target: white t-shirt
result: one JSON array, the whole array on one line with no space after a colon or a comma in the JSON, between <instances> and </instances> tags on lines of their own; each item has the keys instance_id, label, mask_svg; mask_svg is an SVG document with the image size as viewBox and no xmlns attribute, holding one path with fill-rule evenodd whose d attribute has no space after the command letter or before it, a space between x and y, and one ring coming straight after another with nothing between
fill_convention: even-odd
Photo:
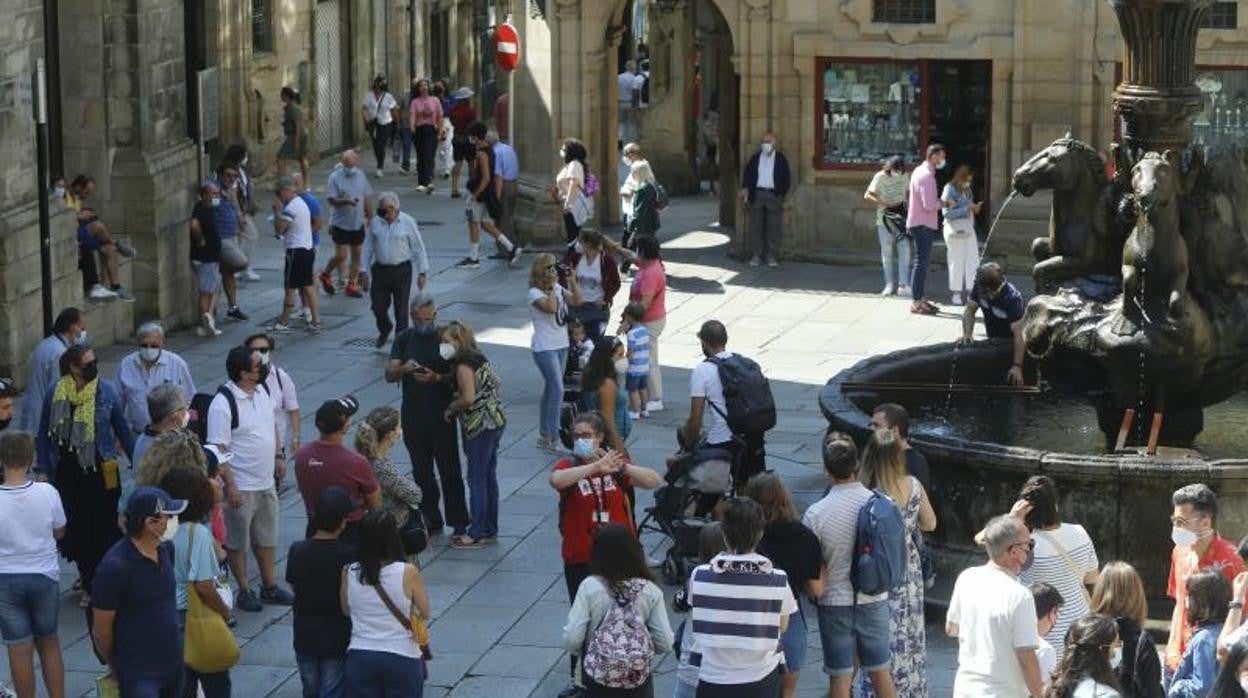
<instances>
[{"instance_id":1,"label":"white t-shirt","mask_svg":"<svg viewBox=\"0 0 1248 698\"><path fill-rule=\"evenodd\" d=\"M595 303L604 300L604 292L602 274L602 260L601 255L591 262L586 255L582 255L578 261L574 272L581 290L582 303Z\"/></svg>"},{"instance_id":2,"label":"white t-shirt","mask_svg":"<svg viewBox=\"0 0 1248 698\"><path fill-rule=\"evenodd\" d=\"M720 411L727 412L722 385L717 366L708 360L704 360L694 367L690 379L690 398L705 397L706 403L703 413L703 421L707 426L707 444L722 444L732 441L732 433ZM722 351L715 357L725 359L734 355L731 351Z\"/></svg>"},{"instance_id":3,"label":"white t-shirt","mask_svg":"<svg viewBox=\"0 0 1248 698\"><path fill-rule=\"evenodd\" d=\"M367 120L375 119L379 125L387 125L393 121L393 116L391 110L397 107L396 99L387 91L382 93L380 100L371 89L366 94L364 105Z\"/></svg>"},{"instance_id":4,"label":"white t-shirt","mask_svg":"<svg viewBox=\"0 0 1248 698\"><path fill-rule=\"evenodd\" d=\"M313 245L313 235L310 210L301 197L295 196L285 204L281 214L282 218L291 223L283 235L284 244L286 249L311 249Z\"/></svg>"},{"instance_id":5,"label":"white t-shirt","mask_svg":"<svg viewBox=\"0 0 1248 698\"><path fill-rule=\"evenodd\" d=\"M1041 680L1046 688L1052 683L1052 675L1057 666L1058 660L1056 651L1052 645L1043 638L1039 638L1039 645L1035 651L1039 665Z\"/></svg>"},{"instance_id":6,"label":"white t-shirt","mask_svg":"<svg viewBox=\"0 0 1248 698\"><path fill-rule=\"evenodd\" d=\"M546 291L531 286L528 292L529 309L532 317L533 331L531 342L531 350L535 352L566 349L570 346L569 337L564 323L567 313L567 300L569 292L563 286L555 285L558 312L552 314L538 308L534 303L547 297Z\"/></svg>"},{"instance_id":7,"label":"white t-shirt","mask_svg":"<svg viewBox=\"0 0 1248 698\"><path fill-rule=\"evenodd\" d=\"M619 74L617 77L619 93L618 98L618 102L622 105L630 105L633 101L634 92L638 92L643 88L644 84L645 78L642 74L625 71Z\"/></svg>"},{"instance_id":8,"label":"white t-shirt","mask_svg":"<svg viewBox=\"0 0 1248 698\"><path fill-rule=\"evenodd\" d=\"M296 386L288 372L276 366L271 366L266 385L269 389L269 393L274 403L274 413L279 442L279 447L284 447L287 442L290 420L287 413L299 409Z\"/></svg>"},{"instance_id":9,"label":"white t-shirt","mask_svg":"<svg viewBox=\"0 0 1248 698\"><path fill-rule=\"evenodd\" d=\"M1052 584L1062 596L1064 603L1060 606L1055 624L1045 638L1054 648L1059 662L1064 653L1065 636L1068 629L1074 621L1090 613L1082 588L1082 581L1090 571L1099 570L1099 561L1092 540L1083 527L1076 524L1062 523L1058 529L1050 531L1034 531L1032 538L1036 543L1032 565L1020 572L1019 581L1025 585L1041 582ZM1056 545L1060 545L1074 564L1074 569L1059 552Z\"/></svg>"},{"instance_id":10,"label":"white t-shirt","mask_svg":"<svg viewBox=\"0 0 1248 698\"><path fill-rule=\"evenodd\" d=\"M55 580L59 578L59 558L53 531L66 525L66 517L58 492L51 484L32 481L20 486L0 486L0 574L41 574Z\"/></svg>"},{"instance_id":11,"label":"white t-shirt","mask_svg":"<svg viewBox=\"0 0 1248 698\"><path fill-rule=\"evenodd\" d=\"M963 571L956 580L947 615L947 622L958 626L959 655L953 694L955 698L981 698L988 696L1007 698L1028 696L1028 689L1015 650L1038 648L1039 642L1034 601L1029 590L1006 572L990 563Z\"/></svg>"},{"instance_id":12,"label":"white t-shirt","mask_svg":"<svg viewBox=\"0 0 1248 698\"><path fill-rule=\"evenodd\" d=\"M208 443L218 444L233 452L233 458L229 465L239 491L266 491L275 487L274 476L276 441L273 400L267 391L258 386L249 396L230 381L225 386L233 393L238 410L238 428L231 430L231 415L228 401L224 395L217 394L209 406L206 435Z\"/></svg>"},{"instance_id":13,"label":"white t-shirt","mask_svg":"<svg viewBox=\"0 0 1248 698\"><path fill-rule=\"evenodd\" d=\"M1071 693L1072 698L1120 698L1120 693L1109 686L1097 682L1090 677L1085 676L1075 687L1074 691Z\"/></svg>"}]
</instances>

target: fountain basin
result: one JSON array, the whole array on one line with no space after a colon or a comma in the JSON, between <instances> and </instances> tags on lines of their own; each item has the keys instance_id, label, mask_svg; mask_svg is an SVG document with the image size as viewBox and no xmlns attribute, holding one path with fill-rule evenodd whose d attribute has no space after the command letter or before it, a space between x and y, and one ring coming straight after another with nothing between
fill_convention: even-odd
<instances>
[{"instance_id":1,"label":"fountain basin","mask_svg":"<svg viewBox=\"0 0 1248 698\"><path fill-rule=\"evenodd\" d=\"M992 516L1008 512L1022 483L1033 474L1052 476L1060 489L1062 520L1083 524L1095 543L1100 561L1122 559L1134 565L1144 579L1152 618L1168 618L1172 604L1165 595L1169 571L1171 494L1177 488L1193 482L1207 482L1219 495L1219 531L1233 541L1248 530L1248 399L1239 398L1206 410L1206 432L1195 442L1204 452L1176 450L1154 456L1105 453L1094 407L1077 395L1048 391L1032 395L980 395L961 393L948 398L944 391L919 392L893 388L876 390L860 384L948 384L956 355L956 382L961 385L1000 385L1011 360L1009 342L986 342L958 350L953 344L925 346L868 358L831 378L820 395L821 409L833 428L847 431L860 442L870 434L870 412L879 402L899 402L912 412L910 441L924 453L933 470L931 498L939 523L929 539L938 578L936 588L929 591L929 602L946 603L958 572L984 561L972 538ZM1029 365L1028 381L1034 383L1036 367Z\"/></svg>"}]
</instances>

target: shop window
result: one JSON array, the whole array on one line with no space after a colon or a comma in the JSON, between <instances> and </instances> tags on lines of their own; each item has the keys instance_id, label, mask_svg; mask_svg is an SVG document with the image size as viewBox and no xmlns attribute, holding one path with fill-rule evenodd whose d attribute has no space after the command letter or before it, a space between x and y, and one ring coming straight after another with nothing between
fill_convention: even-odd
<instances>
[{"instance_id":1,"label":"shop window","mask_svg":"<svg viewBox=\"0 0 1248 698\"><path fill-rule=\"evenodd\" d=\"M865 62L825 59L819 67L821 113L819 117L822 166L829 168L866 165L874 167L887 157L900 154L912 162L917 158L922 140L922 65L918 62Z\"/></svg>"},{"instance_id":2,"label":"shop window","mask_svg":"<svg viewBox=\"0 0 1248 698\"><path fill-rule=\"evenodd\" d=\"M1202 28L1232 30L1237 29L1238 11L1238 1L1233 1L1214 2L1206 17Z\"/></svg>"},{"instance_id":3,"label":"shop window","mask_svg":"<svg viewBox=\"0 0 1248 698\"><path fill-rule=\"evenodd\" d=\"M1206 147L1233 146L1243 143L1248 136L1248 70L1241 68L1201 68L1197 70L1196 85L1200 88L1204 101L1204 110L1193 120L1193 135L1196 142Z\"/></svg>"},{"instance_id":4,"label":"shop window","mask_svg":"<svg viewBox=\"0 0 1248 698\"><path fill-rule=\"evenodd\" d=\"M926 24L936 22L935 0L873 0L873 22L882 23Z\"/></svg>"},{"instance_id":5,"label":"shop window","mask_svg":"<svg viewBox=\"0 0 1248 698\"><path fill-rule=\"evenodd\" d=\"M252 11L251 24L253 48L253 53L268 53L274 51L273 40L272 0L252 0Z\"/></svg>"}]
</instances>

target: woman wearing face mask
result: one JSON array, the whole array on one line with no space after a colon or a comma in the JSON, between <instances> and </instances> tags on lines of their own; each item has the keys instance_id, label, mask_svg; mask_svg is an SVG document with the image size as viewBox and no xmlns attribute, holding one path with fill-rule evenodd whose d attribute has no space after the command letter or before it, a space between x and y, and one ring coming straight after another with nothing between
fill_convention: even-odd
<instances>
[{"instance_id":1,"label":"woman wearing face mask","mask_svg":"<svg viewBox=\"0 0 1248 698\"><path fill-rule=\"evenodd\" d=\"M467 534L452 536L451 545L457 548L477 548L497 540L499 496L497 477L498 450L506 422L499 394L499 381L489 362L478 347L471 329L463 323L452 321L442 330L439 350L442 358L451 363L456 389L455 398L445 411L444 417L448 422L458 417L462 433L464 451L467 462L470 519Z\"/></svg>"},{"instance_id":2,"label":"woman wearing face mask","mask_svg":"<svg viewBox=\"0 0 1248 698\"><path fill-rule=\"evenodd\" d=\"M566 324L569 306L578 306L581 302L580 288L574 275L567 275L568 288L559 284L556 260L553 255L542 253L534 257L530 273L530 286L527 297L533 324L531 348L535 362L543 378L544 387L540 403L538 447L545 450L554 450L560 427L560 406L564 391L563 376L568 354L569 340Z\"/></svg>"},{"instance_id":3,"label":"woman wearing face mask","mask_svg":"<svg viewBox=\"0 0 1248 698\"><path fill-rule=\"evenodd\" d=\"M74 345L59 358L60 378L52 387L44 403L37 439L38 453L37 474L54 484L61 496L67 517L66 534L60 541L61 554L68 560L77 564L83 590L82 608L88 606L95 570L105 553L122 536L116 524L117 503L121 492L118 443L128 459L133 455L134 436L125 421L121 401L111 384L99 380L95 354L88 345Z\"/></svg>"},{"instance_id":4,"label":"woman wearing face mask","mask_svg":"<svg viewBox=\"0 0 1248 698\"><path fill-rule=\"evenodd\" d=\"M1153 638L1144 627L1148 611L1143 583L1135 569L1127 563L1116 561L1104 565L1092 594L1092 611L1115 619L1122 646L1122 661L1115 670L1125 698L1160 698L1164 695L1161 664Z\"/></svg>"},{"instance_id":5,"label":"woman wearing face mask","mask_svg":"<svg viewBox=\"0 0 1248 698\"><path fill-rule=\"evenodd\" d=\"M570 138L564 141L558 154L564 165L556 176L555 183L550 189L553 200L562 204L566 241L570 243L577 238L580 232L581 224L577 223L572 211L578 195L586 190L587 165L587 150L579 140Z\"/></svg>"},{"instance_id":6,"label":"woman wearing face mask","mask_svg":"<svg viewBox=\"0 0 1248 698\"><path fill-rule=\"evenodd\" d=\"M392 515L400 529L405 525L412 511L419 510L422 499L422 492L409 476L401 473L391 459L390 454L393 449L403 438L399 411L389 406L373 409L358 427L355 445L356 451L367 458L381 489L382 499L382 509Z\"/></svg>"},{"instance_id":7,"label":"woman wearing face mask","mask_svg":"<svg viewBox=\"0 0 1248 698\"><path fill-rule=\"evenodd\" d=\"M1211 692L1208 698L1248 698L1248 639L1242 639L1230 648Z\"/></svg>"},{"instance_id":8,"label":"woman wearing face mask","mask_svg":"<svg viewBox=\"0 0 1248 698\"><path fill-rule=\"evenodd\" d=\"M388 91L387 81L384 76L378 75L373 80L371 89L366 96L362 107L362 111L366 130L370 135L377 167L376 175L379 179L383 176L387 149L395 134L396 121L399 111L397 100Z\"/></svg>"},{"instance_id":9,"label":"woman wearing face mask","mask_svg":"<svg viewBox=\"0 0 1248 698\"><path fill-rule=\"evenodd\" d=\"M196 281L197 301L197 310L200 321L196 329L197 334L202 337L220 335L221 331L215 327L215 308L217 296L221 288L220 264L221 256L221 240L216 227L215 209L222 204L222 193L215 182L207 181L200 188L200 197L193 209L189 224L191 238L190 258Z\"/></svg>"},{"instance_id":10,"label":"woman wearing face mask","mask_svg":"<svg viewBox=\"0 0 1248 698\"><path fill-rule=\"evenodd\" d=\"M606 323L610 316L613 300L621 286L620 269L617 265L617 260L611 253L619 250L614 243L596 231L584 230L564 257L564 265L576 276L581 292L581 303L574 310L575 317L584 325L587 337L593 339L603 335Z\"/></svg>"},{"instance_id":11,"label":"woman wearing face mask","mask_svg":"<svg viewBox=\"0 0 1248 698\"><path fill-rule=\"evenodd\" d=\"M172 498L187 501L187 507L180 515L169 520L163 540L172 540L174 551L174 568L177 609L182 632L185 633L185 620L190 594L195 593L202 604L220 615L228 624L231 616L231 610L216 589L216 582L221 573L212 533L208 524L214 501L214 489L201 468L182 465L165 472L158 485ZM183 696L194 696L200 687L205 698L228 698L231 694L231 682L229 672L200 673L186 666L183 682Z\"/></svg>"},{"instance_id":12,"label":"woman wearing face mask","mask_svg":"<svg viewBox=\"0 0 1248 698\"><path fill-rule=\"evenodd\" d=\"M974 202L972 188L972 173L969 166L961 165L956 169L952 179L946 185L942 194L942 204L944 208L944 218L943 237L946 244L949 285L952 296L951 301L953 305L960 306L974 287L976 271L979 266L979 256L978 243L975 231L975 219L983 204Z\"/></svg>"},{"instance_id":13,"label":"woman wearing face mask","mask_svg":"<svg viewBox=\"0 0 1248 698\"><path fill-rule=\"evenodd\" d=\"M623 389L620 377L627 373L628 364L625 345L617 336L599 337L581 376L582 394L586 409L599 412L603 417L609 433L607 440L614 450L625 451L625 443L631 432L631 419L628 412L628 393Z\"/></svg>"},{"instance_id":14,"label":"woman wearing face mask","mask_svg":"<svg viewBox=\"0 0 1248 698\"><path fill-rule=\"evenodd\" d=\"M1113 619L1102 615L1090 615L1081 618L1073 623L1065 637L1065 654L1060 661L1052 683L1045 694L1046 698L1119 698L1120 690L1114 670L1121 658L1122 648Z\"/></svg>"}]
</instances>

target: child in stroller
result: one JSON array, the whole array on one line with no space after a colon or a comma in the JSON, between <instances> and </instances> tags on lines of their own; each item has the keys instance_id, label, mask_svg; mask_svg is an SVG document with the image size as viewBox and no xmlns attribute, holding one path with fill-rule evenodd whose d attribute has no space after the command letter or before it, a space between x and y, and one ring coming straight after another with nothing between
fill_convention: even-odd
<instances>
[{"instance_id":1,"label":"child in stroller","mask_svg":"<svg viewBox=\"0 0 1248 698\"><path fill-rule=\"evenodd\" d=\"M664 477L666 484L654 492L654 505L646 509L646 516L639 528L639 532L648 530L660 533L670 541L661 569L665 583L676 585L683 584L688 574L697 563L700 531L710 522L709 511L732 487L732 455L727 450L703 447L690 451L681 451L668 461L668 470Z\"/></svg>"}]
</instances>

